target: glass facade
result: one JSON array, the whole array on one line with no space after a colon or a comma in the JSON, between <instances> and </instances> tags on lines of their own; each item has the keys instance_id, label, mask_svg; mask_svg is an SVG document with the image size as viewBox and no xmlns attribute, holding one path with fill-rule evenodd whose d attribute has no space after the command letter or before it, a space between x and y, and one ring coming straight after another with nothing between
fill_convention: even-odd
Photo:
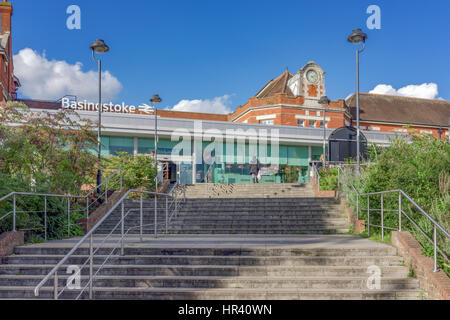
<instances>
[{"instance_id":1,"label":"glass facade","mask_svg":"<svg viewBox=\"0 0 450 320\"><path fill-rule=\"evenodd\" d=\"M196 183L252 183L249 164L255 155L261 164L262 183L300 183L309 182L309 146L294 146L280 145L278 152L278 165L270 165L271 156L276 157L276 153L272 154L271 146L267 144L267 149L256 145L245 144L245 153L243 145L234 144L232 153L225 142L222 151L211 149L210 142L203 142L201 151L206 163L198 164L193 169L193 160L191 155L185 155L192 159L191 162L175 163L177 172L183 172L183 176L178 177L184 183L192 183L194 178ZM102 155L116 155L120 152L134 153L135 141L134 137L110 137L104 136L102 140ZM160 139L158 145L158 154L164 155L179 154L174 149L179 142L166 139ZM154 138L137 138L137 154L150 154L154 149ZM323 147L311 147L311 161L319 161L322 154ZM212 164L208 159L217 159ZM194 152L194 147L192 143L192 152ZM195 177L192 175L195 168Z\"/></svg>"},{"instance_id":2,"label":"glass facade","mask_svg":"<svg viewBox=\"0 0 450 320\"><path fill-rule=\"evenodd\" d=\"M101 151L102 149L102 155L117 155L117 153L121 152L125 152L129 154L133 154L134 152L134 138L130 137L102 137L101 141L102 145Z\"/></svg>"}]
</instances>

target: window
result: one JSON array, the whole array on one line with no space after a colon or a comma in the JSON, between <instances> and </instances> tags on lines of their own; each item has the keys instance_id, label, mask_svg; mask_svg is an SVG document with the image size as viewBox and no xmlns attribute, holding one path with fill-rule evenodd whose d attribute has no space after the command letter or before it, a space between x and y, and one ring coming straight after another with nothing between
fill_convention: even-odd
<instances>
[{"instance_id":1,"label":"window","mask_svg":"<svg viewBox=\"0 0 450 320\"><path fill-rule=\"evenodd\" d=\"M324 122L322 121L318 121L319 127L319 128L323 128L324 126Z\"/></svg>"},{"instance_id":2,"label":"window","mask_svg":"<svg viewBox=\"0 0 450 320\"><path fill-rule=\"evenodd\" d=\"M309 127L315 127L315 121L311 120L307 121L309 122Z\"/></svg>"},{"instance_id":3,"label":"window","mask_svg":"<svg viewBox=\"0 0 450 320\"><path fill-rule=\"evenodd\" d=\"M274 125L274 120L272 119L268 119L266 120L260 120L260 124L265 125Z\"/></svg>"}]
</instances>

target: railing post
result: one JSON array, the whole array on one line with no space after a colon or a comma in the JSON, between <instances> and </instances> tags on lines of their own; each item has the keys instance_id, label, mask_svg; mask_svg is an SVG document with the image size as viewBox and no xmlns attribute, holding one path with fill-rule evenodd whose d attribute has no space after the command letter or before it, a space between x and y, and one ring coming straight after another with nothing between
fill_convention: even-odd
<instances>
[{"instance_id":1,"label":"railing post","mask_svg":"<svg viewBox=\"0 0 450 320\"><path fill-rule=\"evenodd\" d=\"M125 255L124 254L124 233L125 229L124 214L124 200L122 200L121 207L121 256Z\"/></svg>"},{"instance_id":2,"label":"railing post","mask_svg":"<svg viewBox=\"0 0 450 320\"><path fill-rule=\"evenodd\" d=\"M140 237L141 243L143 240L143 194L141 194L140 197Z\"/></svg>"},{"instance_id":3,"label":"railing post","mask_svg":"<svg viewBox=\"0 0 450 320\"><path fill-rule=\"evenodd\" d=\"M154 237L157 238L157 204L158 206L157 199L157 195L155 192L154 204L155 202L154 209Z\"/></svg>"},{"instance_id":4,"label":"railing post","mask_svg":"<svg viewBox=\"0 0 450 320\"><path fill-rule=\"evenodd\" d=\"M167 236L168 232L168 196L166 196L166 204L165 202L166 210L165 208L166 221L165 230L166 228L165 233Z\"/></svg>"},{"instance_id":5,"label":"railing post","mask_svg":"<svg viewBox=\"0 0 450 320\"><path fill-rule=\"evenodd\" d=\"M70 239L70 198L68 198L67 201L67 211L68 227L68 236Z\"/></svg>"},{"instance_id":6,"label":"railing post","mask_svg":"<svg viewBox=\"0 0 450 320\"><path fill-rule=\"evenodd\" d=\"M381 194L381 221L382 237L382 241L384 241L384 194Z\"/></svg>"},{"instance_id":7,"label":"railing post","mask_svg":"<svg viewBox=\"0 0 450 320\"><path fill-rule=\"evenodd\" d=\"M91 234L90 239L89 257L90 261L89 268L89 300L92 300L93 298L93 280L94 282L93 275L93 234Z\"/></svg>"},{"instance_id":8,"label":"railing post","mask_svg":"<svg viewBox=\"0 0 450 320\"><path fill-rule=\"evenodd\" d=\"M47 197L44 197L44 238L46 242L47 240Z\"/></svg>"},{"instance_id":9,"label":"railing post","mask_svg":"<svg viewBox=\"0 0 450 320\"><path fill-rule=\"evenodd\" d=\"M321 179L319 170L317 168L316 171L318 184L318 188L319 192L321 190L320 185L320 179Z\"/></svg>"},{"instance_id":10,"label":"railing post","mask_svg":"<svg viewBox=\"0 0 450 320\"><path fill-rule=\"evenodd\" d=\"M54 275L54 288L53 292L54 296L54 300L58 300L58 275L57 270Z\"/></svg>"},{"instance_id":11,"label":"railing post","mask_svg":"<svg viewBox=\"0 0 450 320\"><path fill-rule=\"evenodd\" d=\"M368 237L370 237L370 195L368 195L367 202L367 223L368 233Z\"/></svg>"},{"instance_id":12,"label":"railing post","mask_svg":"<svg viewBox=\"0 0 450 320\"><path fill-rule=\"evenodd\" d=\"M16 232L16 194L14 194L13 197L13 232Z\"/></svg>"},{"instance_id":13,"label":"railing post","mask_svg":"<svg viewBox=\"0 0 450 320\"><path fill-rule=\"evenodd\" d=\"M437 262L437 229L435 225L434 227L433 237L434 253L434 268L433 272L438 272L439 270Z\"/></svg>"},{"instance_id":14,"label":"railing post","mask_svg":"<svg viewBox=\"0 0 450 320\"><path fill-rule=\"evenodd\" d=\"M178 199L177 199L178 197L177 196L179 195L175 194L175 216L177 219L178 215Z\"/></svg>"},{"instance_id":15,"label":"railing post","mask_svg":"<svg viewBox=\"0 0 450 320\"><path fill-rule=\"evenodd\" d=\"M90 218L89 217L89 197L87 194L86 199L86 219Z\"/></svg>"},{"instance_id":16,"label":"railing post","mask_svg":"<svg viewBox=\"0 0 450 320\"><path fill-rule=\"evenodd\" d=\"M340 188L340 167L338 167L338 191Z\"/></svg>"},{"instance_id":17,"label":"railing post","mask_svg":"<svg viewBox=\"0 0 450 320\"><path fill-rule=\"evenodd\" d=\"M108 203L108 182L106 182L105 185L105 202Z\"/></svg>"},{"instance_id":18,"label":"railing post","mask_svg":"<svg viewBox=\"0 0 450 320\"><path fill-rule=\"evenodd\" d=\"M356 194L356 212L357 210L356 215L356 220L359 220L359 195L355 190Z\"/></svg>"},{"instance_id":19,"label":"railing post","mask_svg":"<svg viewBox=\"0 0 450 320\"><path fill-rule=\"evenodd\" d=\"M399 194L399 232L402 232L402 195L400 191Z\"/></svg>"}]
</instances>

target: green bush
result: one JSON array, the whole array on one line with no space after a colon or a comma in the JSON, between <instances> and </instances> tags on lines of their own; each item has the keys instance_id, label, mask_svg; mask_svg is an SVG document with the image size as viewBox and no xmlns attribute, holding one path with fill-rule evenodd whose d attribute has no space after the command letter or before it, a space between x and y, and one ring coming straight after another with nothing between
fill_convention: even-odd
<instances>
[{"instance_id":1,"label":"green bush","mask_svg":"<svg viewBox=\"0 0 450 320\"><path fill-rule=\"evenodd\" d=\"M81 119L72 110L63 110L56 112L32 112L26 105L15 102L8 102L5 107L0 107L0 198L12 192L23 192L53 194L61 194L82 195L81 186L90 182L95 175L99 165L94 153L97 143L96 137L92 130L93 123L85 119ZM17 196L17 208L16 223L17 229L26 231L26 236L32 239L43 234L44 228L44 201L43 197ZM57 239L67 237L67 220L66 201L60 198L49 197L47 201L48 213L48 238ZM79 214L72 212L71 217L71 235L82 235L82 230L78 224ZM12 198L0 202L0 218L12 211ZM0 232L12 230L12 214L0 221ZM82 204L72 199L71 204L71 211L82 210Z\"/></svg>"},{"instance_id":2,"label":"green bush","mask_svg":"<svg viewBox=\"0 0 450 320\"><path fill-rule=\"evenodd\" d=\"M116 168L120 167L123 174L122 180L124 189L136 189L148 191L155 191L155 186L156 168L154 159L148 156L142 155L130 155L126 153L120 153L116 156L109 156L104 159L103 162L104 167ZM112 182L113 185L118 185L118 181L119 177L116 177Z\"/></svg>"},{"instance_id":3,"label":"green bush","mask_svg":"<svg viewBox=\"0 0 450 320\"><path fill-rule=\"evenodd\" d=\"M358 188L360 193L368 193L391 190L402 190L407 194L434 219L447 230L450 230L450 199L449 195L450 183L450 143L446 140L440 140L429 135L410 135L410 142L400 138L394 139L389 147L381 151L373 152L372 157L377 160L361 172L361 176L350 181ZM393 228L398 228L399 220L398 212L399 204L399 197L398 193L384 195L383 206L385 210L384 225ZM433 235L433 224L416 208L403 197L402 210L417 223L430 239ZM432 257L433 247L423 234L403 215L402 220L402 229L411 232L424 248L424 254ZM450 240L438 232L439 247L450 256ZM370 207L381 210L381 196L370 196ZM381 225L380 212L373 211L370 218L372 224ZM367 197L360 197L360 208L367 208ZM361 219L367 220L367 210L361 210L359 215ZM351 204L354 204L355 198L353 192L347 192ZM444 265L443 257L439 257L440 264L449 274L449 267ZM373 227L370 232L381 233L380 228Z\"/></svg>"},{"instance_id":4,"label":"green bush","mask_svg":"<svg viewBox=\"0 0 450 320\"><path fill-rule=\"evenodd\" d=\"M329 191L337 190L338 186L338 169L336 168L322 168L319 170L320 178L320 190Z\"/></svg>"}]
</instances>

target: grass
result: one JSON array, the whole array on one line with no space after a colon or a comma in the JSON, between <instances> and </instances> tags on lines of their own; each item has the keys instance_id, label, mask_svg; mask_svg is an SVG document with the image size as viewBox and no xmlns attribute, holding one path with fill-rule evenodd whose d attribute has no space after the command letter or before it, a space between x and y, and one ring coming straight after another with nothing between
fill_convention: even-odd
<instances>
[{"instance_id":1,"label":"grass","mask_svg":"<svg viewBox=\"0 0 450 320\"><path fill-rule=\"evenodd\" d=\"M24 243L27 244L33 244L44 243L45 241L44 239L36 236L31 236L33 237L28 238L26 242Z\"/></svg>"},{"instance_id":2,"label":"grass","mask_svg":"<svg viewBox=\"0 0 450 320\"><path fill-rule=\"evenodd\" d=\"M414 271L412 267L412 264L411 266L410 264L409 269L408 277L412 278L416 278Z\"/></svg>"}]
</instances>

